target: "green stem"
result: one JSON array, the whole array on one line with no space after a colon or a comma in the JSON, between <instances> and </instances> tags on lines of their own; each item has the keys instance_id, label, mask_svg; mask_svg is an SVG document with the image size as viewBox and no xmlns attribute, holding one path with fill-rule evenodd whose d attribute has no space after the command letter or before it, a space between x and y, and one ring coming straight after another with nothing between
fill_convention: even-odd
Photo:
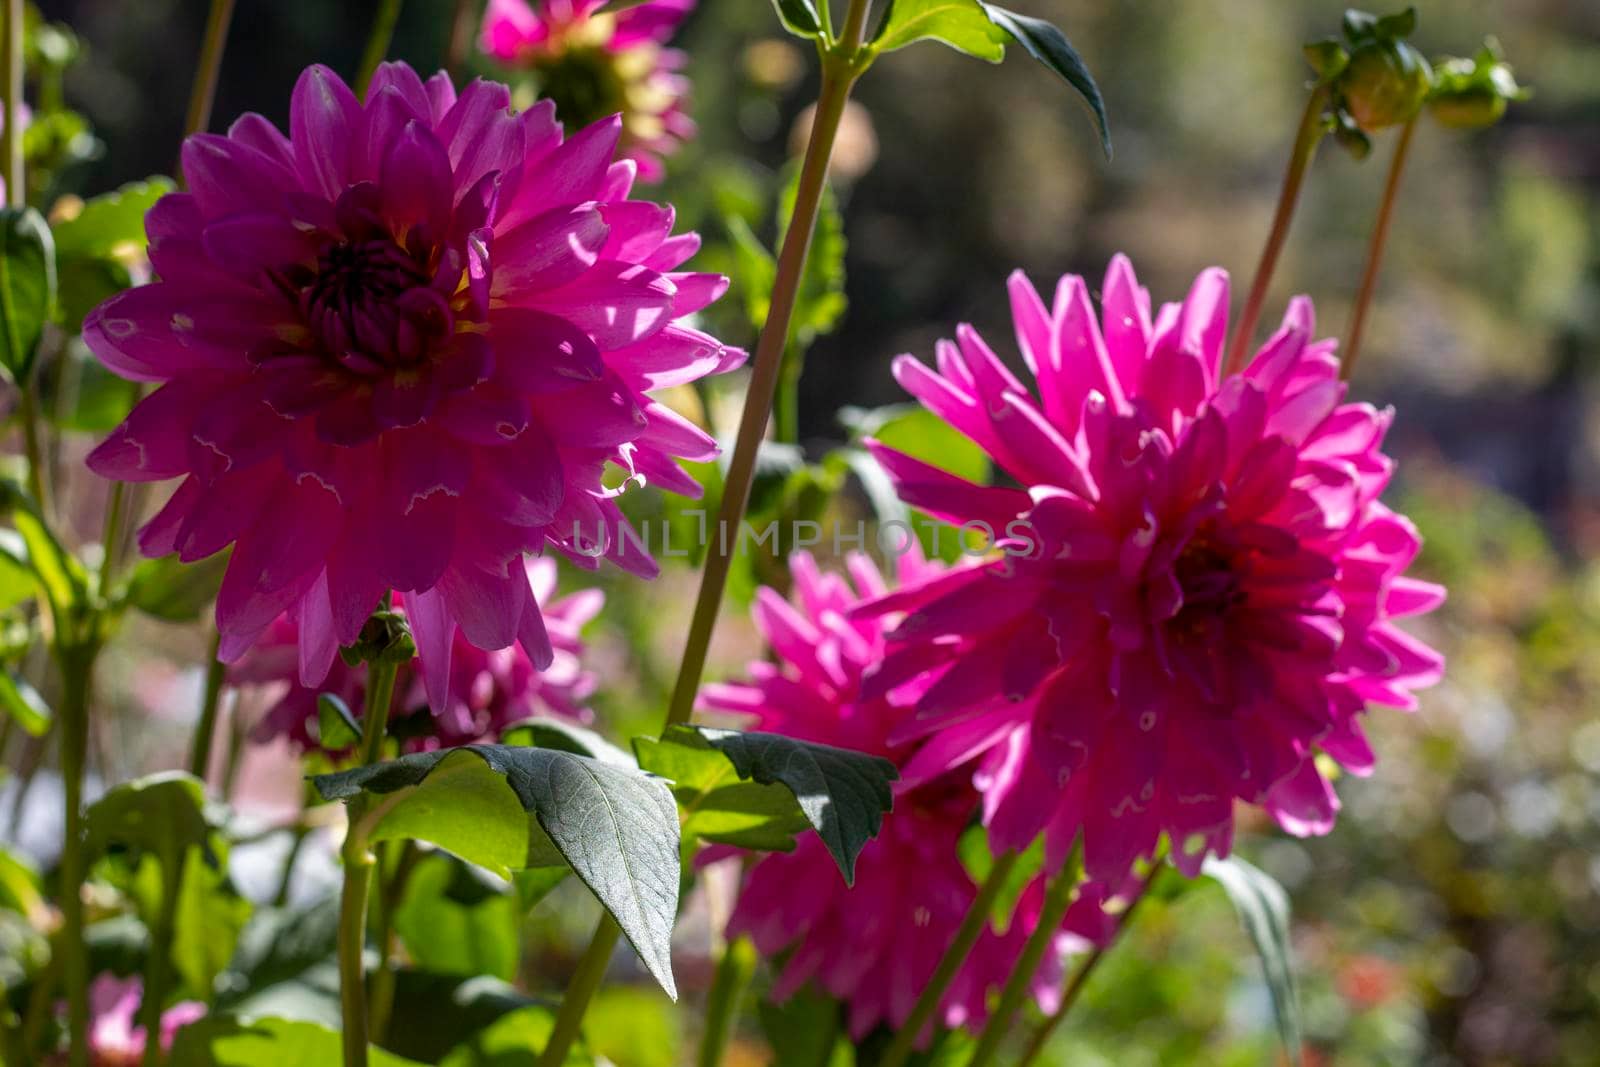
<instances>
[{"instance_id":1,"label":"green stem","mask_svg":"<svg viewBox=\"0 0 1600 1067\"><path fill-rule=\"evenodd\" d=\"M471 0L456 0L455 8L445 58L444 68L453 79L467 59L476 22L476 4Z\"/></svg>"},{"instance_id":2,"label":"green stem","mask_svg":"<svg viewBox=\"0 0 1600 1067\"><path fill-rule=\"evenodd\" d=\"M25 206L25 175L21 121L24 86L24 0L6 0L4 76L5 117L3 134L0 134L0 153L4 158L4 173L7 205L13 209Z\"/></svg>"},{"instance_id":3,"label":"green stem","mask_svg":"<svg viewBox=\"0 0 1600 1067\"><path fill-rule=\"evenodd\" d=\"M838 49L824 56L821 89L798 183L793 217L780 251L769 312L758 340L751 377L723 489L716 530L708 540L705 563L676 684L669 704L668 725L682 724L690 720L752 484L757 453L771 413L788 334L823 191L829 159L850 91L863 69L859 54L870 0L851 0L844 33Z\"/></svg>"},{"instance_id":4,"label":"green stem","mask_svg":"<svg viewBox=\"0 0 1600 1067\"><path fill-rule=\"evenodd\" d=\"M1005 885L1019 857L1016 852L1008 852L997 858L966 914L954 937L941 958L928 984L922 991L905 1023L900 1027L879 1063L879 1067L903 1067L920 1035L933 1017L944 994L966 960L988 923L995 900Z\"/></svg>"},{"instance_id":5,"label":"green stem","mask_svg":"<svg viewBox=\"0 0 1600 1067\"><path fill-rule=\"evenodd\" d=\"M40 418L33 380L35 376L30 373L27 380L18 383L18 414L22 425L27 466L27 490L38 505L41 515L52 514L44 477L45 463L40 434Z\"/></svg>"},{"instance_id":6,"label":"green stem","mask_svg":"<svg viewBox=\"0 0 1600 1067\"><path fill-rule=\"evenodd\" d=\"M218 658L220 634L214 633L209 647L204 695L201 711L192 742L189 761L190 773L203 780L207 778L210 765L225 673L225 668Z\"/></svg>"},{"instance_id":7,"label":"green stem","mask_svg":"<svg viewBox=\"0 0 1600 1067\"><path fill-rule=\"evenodd\" d=\"M1037 925L1025 944L1016 966L1004 986L998 1003L983 1031L977 1048L966 1067L985 1067L994 1056L1002 1042L1011 1030L1011 1022L1026 1000L1034 976L1047 950L1056 937L1067 910L1076 895L1079 881L1079 864L1075 856L1048 885Z\"/></svg>"},{"instance_id":8,"label":"green stem","mask_svg":"<svg viewBox=\"0 0 1600 1067\"><path fill-rule=\"evenodd\" d=\"M705 1027L699 1050L698 1067L720 1067L732 1028L756 965L756 952L753 944L748 938L740 937L726 944L719 959L707 1003Z\"/></svg>"},{"instance_id":9,"label":"green stem","mask_svg":"<svg viewBox=\"0 0 1600 1067\"><path fill-rule=\"evenodd\" d=\"M345 1067L366 1067L368 1060L368 1017L363 960L366 938L366 916L376 860L367 844L362 816L366 813L362 795L348 804L348 829L341 852L345 868L338 929L338 959ZM368 685L363 718L362 766L380 761L399 663L381 661L368 663Z\"/></svg>"},{"instance_id":10,"label":"green stem","mask_svg":"<svg viewBox=\"0 0 1600 1067\"><path fill-rule=\"evenodd\" d=\"M621 934L620 928L608 913L601 918L593 937L566 989L551 1035L537 1062L537 1067L561 1067L581 1030L583 1017L590 1002L601 984Z\"/></svg>"},{"instance_id":11,"label":"green stem","mask_svg":"<svg viewBox=\"0 0 1600 1067\"><path fill-rule=\"evenodd\" d=\"M1414 117L1403 125L1391 162L1377 218L1370 239L1358 297L1354 306L1343 347L1341 379L1350 379L1359 352L1367 316L1374 294L1399 188L1418 119Z\"/></svg>"},{"instance_id":12,"label":"green stem","mask_svg":"<svg viewBox=\"0 0 1600 1067\"><path fill-rule=\"evenodd\" d=\"M373 75L388 53L402 5L402 0L381 0L380 5L366 44L356 83L356 93L359 98L364 98Z\"/></svg>"},{"instance_id":13,"label":"green stem","mask_svg":"<svg viewBox=\"0 0 1600 1067\"><path fill-rule=\"evenodd\" d=\"M161 1060L161 1016L168 985L176 918L186 864L187 851L180 851L163 864L163 895L151 936L140 1006L140 1020L147 1038L142 1067L157 1067Z\"/></svg>"},{"instance_id":14,"label":"green stem","mask_svg":"<svg viewBox=\"0 0 1600 1067\"><path fill-rule=\"evenodd\" d=\"M1165 868L1165 864L1158 858L1121 916L1117 926L1106 943L1095 947L1074 972L1068 980L1057 1008L1037 1030L1016 1067L1029 1067L1038 1057L1056 1029L1067 1015L1086 986L1089 979L1118 938L1129 928L1135 912Z\"/></svg>"},{"instance_id":15,"label":"green stem","mask_svg":"<svg viewBox=\"0 0 1600 1067\"><path fill-rule=\"evenodd\" d=\"M65 827L60 866L60 890L63 925L62 947L68 1004L70 1064L74 1067L87 1067L87 1036L89 1023L88 966L85 938L85 916L82 892L86 876L83 815L83 789L88 738L88 717L94 649L62 648L57 656L62 670L63 687L59 719L64 800Z\"/></svg>"},{"instance_id":16,"label":"green stem","mask_svg":"<svg viewBox=\"0 0 1600 1067\"><path fill-rule=\"evenodd\" d=\"M377 969L373 976L369 1016L371 1034L381 1042L385 1037L392 1014L396 990L394 918L411 873L421 856L413 840L387 842L380 848L377 876L378 886L374 896L374 940L378 948Z\"/></svg>"},{"instance_id":17,"label":"green stem","mask_svg":"<svg viewBox=\"0 0 1600 1067\"><path fill-rule=\"evenodd\" d=\"M799 384L803 366L803 354L796 344L786 347L780 372L773 414L773 436L776 441L796 445L799 441Z\"/></svg>"},{"instance_id":18,"label":"green stem","mask_svg":"<svg viewBox=\"0 0 1600 1067\"><path fill-rule=\"evenodd\" d=\"M308 829L303 824L297 824L291 832L291 841L289 850L283 863L282 873L278 888L273 898L273 907L282 908L287 905L292 884L292 878L295 867L309 833Z\"/></svg>"},{"instance_id":19,"label":"green stem","mask_svg":"<svg viewBox=\"0 0 1600 1067\"><path fill-rule=\"evenodd\" d=\"M192 86L185 127L185 137L206 130L209 126L224 51L234 8L234 0L212 0Z\"/></svg>"},{"instance_id":20,"label":"green stem","mask_svg":"<svg viewBox=\"0 0 1600 1067\"><path fill-rule=\"evenodd\" d=\"M1311 93L1305 107L1285 174L1270 233L1264 247L1248 297L1224 365L1224 376L1243 369L1246 357L1292 218L1306 170L1325 131L1323 109L1329 94L1328 86L1319 84Z\"/></svg>"}]
</instances>

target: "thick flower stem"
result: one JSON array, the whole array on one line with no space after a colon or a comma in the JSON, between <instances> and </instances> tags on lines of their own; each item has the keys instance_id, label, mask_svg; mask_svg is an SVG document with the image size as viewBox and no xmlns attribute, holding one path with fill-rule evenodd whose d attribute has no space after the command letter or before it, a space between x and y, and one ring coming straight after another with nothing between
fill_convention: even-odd
<instances>
[{"instance_id":1,"label":"thick flower stem","mask_svg":"<svg viewBox=\"0 0 1600 1067\"><path fill-rule=\"evenodd\" d=\"M989 921L995 900L1007 882L1018 859L1017 852L1007 852L996 859L949 946L945 950L928 984L922 991L904 1025L899 1029L879 1063L879 1067L903 1067L918 1037L933 1017L944 994L971 952Z\"/></svg>"},{"instance_id":2,"label":"thick flower stem","mask_svg":"<svg viewBox=\"0 0 1600 1067\"><path fill-rule=\"evenodd\" d=\"M5 71L4 92L6 109L3 134L4 175L7 193L7 207L18 208L25 206L25 181L21 116L24 76L24 35L23 0L6 0L5 17Z\"/></svg>"},{"instance_id":3,"label":"thick flower stem","mask_svg":"<svg viewBox=\"0 0 1600 1067\"><path fill-rule=\"evenodd\" d=\"M708 540L704 570L667 719L669 726L690 720L751 488L757 454L771 414L791 321L818 212L834 141L852 88L863 69L858 60L870 0L851 0L840 45L824 57L821 89L798 183L793 217L780 251L770 309L758 340L751 377L726 477L715 531Z\"/></svg>"},{"instance_id":4,"label":"thick flower stem","mask_svg":"<svg viewBox=\"0 0 1600 1067\"><path fill-rule=\"evenodd\" d=\"M358 98L364 98L373 75L388 53L402 5L402 0L380 0L380 5L367 42L354 88Z\"/></svg>"},{"instance_id":5,"label":"thick flower stem","mask_svg":"<svg viewBox=\"0 0 1600 1067\"><path fill-rule=\"evenodd\" d=\"M1031 982L1048 948L1057 935L1061 924L1078 888L1078 862L1069 863L1047 886L1043 905L1035 928L1026 943L1015 967L1004 986L998 1003L987 1023L968 1067L986 1067L1009 1032L1012 1020L1027 998Z\"/></svg>"},{"instance_id":6,"label":"thick flower stem","mask_svg":"<svg viewBox=\"0 0 1600 1067\"><path fill-rule=\"evenodd\" d=\"M1352 312L1343 347L1340 376L1347 381L1351 375L1359 352L1367 316L1374 293L1398 193L1417 122L1415 116L1403 126L1391 162L1377 217L1371 234L1359 292Z\"/></svg>"},{"instance_id":7,"label":"thick flower stem","mask_svg":"<svg viewBox=\"0 0 1600 1067\"><path fill-rule=\"evenodd\" d=\"M725 944L719 959L708 999L704 1031L699 1048L698 1067L720 1067L732 1028L757 962L754 945L747 938L739 937Z\"/></svg>"},{"instance_id":8,"label":"thick flower stem","mask_svg":"<svg viewBox=\"0 0 1600 1067\"><path fill-rule=\"evenodd\" d=\"M160 1035L162 1009L170 979L171 957L178 906L186 864L187 851L178 851L176 855L166 857L163 867L162 899L151 934L140 1005L140 1021L146 1035ZM162 1055L161 1041L156 1037L147 1039L143 1059L143 1067L159 1067Z\"/></svg>"},{"instance_id":9,"label":"thick flower stem","mask_svg":"<svg viewBox=\"0 0 1600 1067\"><path fill-rule=\"evenodd\" d=\"M1224 376L1241 371L1290 225L1306 170L1325 131L1323 111L1330 90L1324 85L1318 85L1307 100L1285 174L1270 233L1264 247L1248 297L1224 364Z\"/></svg>"},{"instance_id":10,"label":"thick flower stem","mask_svg":"<svg viewBox=\"0 0 1600 1067\"><path fill-rule=\"evenodd\" d=\"M537 1062L537 1067L561 1067L580 1032L584 1013L601 983L621 934L620 928L608 913L601 918L592 940L567 986L551 1035Z\"/></svg>"},{"instance_id":11,"label":"thick flower stem","mask_svg":"<svg viewBox=\"0 0 1600 1067\"><path fill-rule=\"evenodd\" d=\"M59 716L60 755L63 780L65 825L60 866L60 894L63 928L61 943L64 957L63 973L68 998L69 1054L71 1067L87 1067L89 1012L88 987L89 980L82 892L86 874L84 849L83 790L88 740L88 709L94 652L62 647L57 654L64 682Z\"/></svg>"},{"instance_id":12,"label":"thick flower stem","mask_svg":"<svg viewBox=\"0 0 1600 1067\"><path fill-rule=\"evenodd\" d=\"M1065 985L1061 1000L1056 1009L1037 1030L1016 1067L1029 1067L1037 1059L1056 1029L1067 1015L1081 994L1089 979L1118 938L1130 927L1135 912L1165 868L1165 864L1158 860L1122 914L1117 926L1106 943L1095 947L1072 974Z\"/></svg>"},{"instance_id":13,"label":"thick flower stem","mask_svg":"<svg viewBox=\"0 0 1600 1067\"><path fill-rule=\"evenodd\" d=\"M344 1067L366 1067L368 1060L368 1015L363 964L367 910L376 860L365 838L363 797L359 796L350 801L348 812L349 826L341 853L345 869L338 928L338 952ZM398 663L380 660L368 663L368 686L363 718L362 766L381 760Z\"/></svg>"},{"instance_id":14,"label":"thick flower stem","mask_svg":"<svg viewBox=\"0 0 1600 1067\"><path fill-rule=\"evenodd\" d=\"M190 772L196 777L205 780L209 769L225 673L225 668L218 658L220 634L213 634L208 653L205 687L201 711L192 742L189 763Z\"/></svg>"},{"instance_id":15,"label":"thick flower stem","mask_svg":"<svg viewBox=\"0 0 1600 1067\"><path fill-rule=\"evenodd\" d=\"M185 126L186 136L206 130L209 125L224 50L234 8L234 0L212 0L205 29L189 103Z\"/></svg>"}]
</instances>

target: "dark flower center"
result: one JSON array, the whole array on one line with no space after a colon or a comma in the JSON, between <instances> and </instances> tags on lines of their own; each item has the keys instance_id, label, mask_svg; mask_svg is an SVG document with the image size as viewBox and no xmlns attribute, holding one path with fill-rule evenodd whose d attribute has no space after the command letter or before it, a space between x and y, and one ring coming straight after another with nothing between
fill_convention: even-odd
<instances>
[{"instance_id":1,"label":"dark flower center","mask_svg":"<svg viewBox=\"0 0 1600 1067\"><path fill-rule=\"evenodd\" d=\"M626 113L628 108L626 87L616 68L613 57L602 48L574 48L538 60L535 66L540 94L555 103L557 117L570 129L579 128L618 113Z\"/></svg>"},{"instance_id":2,"label":"dark flower center","mask_svg":"<svg viewBox=\"0 0 1600 1067\"><path fill-rule=\"evenodd\" d=\"M1202 534L1196 536L1182 549L1173 565L1173 573L1182 592L1182 605L1176 620L1181 629L1186 622L1191 624L1218 617L1244 601L1246 595L1242 587L1233 555L1211 537Z\"/></svg>"}]
</instances>

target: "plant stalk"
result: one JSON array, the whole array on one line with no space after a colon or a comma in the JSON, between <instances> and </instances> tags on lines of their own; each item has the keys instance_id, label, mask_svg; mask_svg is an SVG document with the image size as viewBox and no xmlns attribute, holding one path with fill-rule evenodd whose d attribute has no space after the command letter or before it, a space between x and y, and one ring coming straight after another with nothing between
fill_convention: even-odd
<instances>
[{"instance_id":1,"label":"plant stalk","mask_svg":"<svg viewBox=\"0 0 1600 1067\"><path fill-rule=\"evenodd\" d=\"M368 1060L368 1014L364 969L366 919L375 863L362 823L365 808L364 797L359 795L348 804L348 829L341 853L345 868L338 928L338 963L345 1067L366 1067ZM399 663L379 661L368 662L368 686L363 718L362 766L380 761Z\"/></svg>"},{"instance_id":2,"label":"plant stalk","mask_svg":"<svg viewBox=\"0 0 1600 1067\"><path fill-rule=\"evenodd\" d=\"M1068 980L1057 1008L1037 1030L1016 1067L1029 1067L1038 1057L1056 1029L1067 1015L1086 986L1089 979L1105 956L1115 944L1118 938L1129 928L1135 912L1166 867L1159 858L1128 904L1107 943L1095 947L1074 972Z\"/></svg>"},{"instance_id":3,"label":"plant stalk","mask_svg":"<svg viewBox=\"0 0 1600 1067\"><path fill-rule=\"evenodd\" d=\"M943 954L928 984L922 991L905 1023L899 1028L880 1062L878 1067L903 1067L920 1035L935 1015L940 1001L969 955L989 921L994 902L1005 885L1019 857L1016 852L1007 852L997 858L966 914L952 941Z\"/></svg>"},{"instance_id":4,"label":"plant stalk","mask_svg":"<svg viewBox=\"0 0 1600 1067\"><path fill-rule=\"evenodd\" d=\"M697 1067L720 1067L733 1026L757 962L754 945L748 938L738 937L726 944L719 959L707 1003L705 1027L700 1046Z\"/></svg>"},{"instance_id":5,"label":"plant stalk","mask_svg":"<svg viewBox=\"0 0 1600 1067\"><path fill-rule=\"evenodd\" d=\"M592 940L567 986L551 1035L537 1062L537 1067L561 1067L581 1030L583 1017L590 1002L601 984L621 934L620 928L607 912L601 919Z\"/></svg>"},{"instance_id":6,"label":"plant stalk","mask_svg":"<svg viewBox=\"0 0 1600 1067\"><path fill-rule=\"evenodd\" d=\"M185 124L185 136L205 131L209 126L224 51L234 8L234 0L212 0L197 63Z\"/></svg>"},{"instance_id":7,"label":"plant stalk","mask_svg":"<svg viewBox=\"0 0 1600 1067\"><path fill-rule=\"evenodd\" d=\"M393 958L395 945L394 916L403 896L409 878L421 855L413 840L385 842L378 855L377 890L374 894L375 912L373 917L374 937L378 952L377 969L373 975L371 1001L369 1014L371 1035L381 1042L386 1035L392 1014L396 989L396 975Z\"/></svg>"},{"instance_id":8,"label":"plant stalk","mask_svg":"<svg viewBox=\"0 0 1600 1067\"><path fill-rule=\"evenodd\" d=\"M986 1067L1011 1029L1012 1020L1028 996L1030 984L1048 948L1057 935L1061 924L1078 888L1078 864L1074 858L1047 885L1043 904L1037 925L1025 944L1016 966L1004 986L998 1003L983 1031L977 1048L967 1067Z\"/></svg>"},{"instance_id":9,"label":"plant stalk","mask_svg":"<svg viewBox=\"0 0 1600 1067\"><path fill-rule=\"evenodd\" d=\"M24 86L24 0L6 0L5 51L4 67L5 75L4 89L6 110L1 138L7 206L17 208L25 207L25 175L21 121Z\"/></svg>"},{"instance_id":10,"label":"plant stalk","mask_svg":"<svg viewBox=\"0 0 1600 1067\"><path fill-rule=\"evenodd\" d=\"M1399 188L1418 119L1414 116L1402 128L1391 162L1377 217L1370 239L1360 287L1347 330L1341 361L1341 379L1349 380L1359 353L1366 320L1374 294Z\"/></svg>"},{"instance_id":11,"label":"plant stalk","mask_svg":"<svg viewBox=\"0 0 1600 1067\"><path fill-rule=\"evenodd\" d=\"M370 82L378 67L384 60L389 50L402 5L402 0L381 0L380 5L366 44L355 88L357 97L364 99Z\"/></svg>"},{"instance_id":12,"label":"plant stalk","mask_svg":"<svg viewBox=\"0 0 1600 1067\"><path fill-rule=\"evenodd\" d=\"M1224 365L1224 376L1242 370L1279 257L1290 226L1306 171L1325 132L1322 112L1329 94L1328 86L1319 84L1310 94L1303 113L1284 178L1270 232L1262 253L1248 297Z\"/></svg>"},{"instance_id":13,"label":"plant stalk","mask_svg":"<svg viewBox=\"0 0 1600 1067\"><path fill-rule=\"evenodd\" d=\"M751 377L723 489L715 534L709 540L702 577L667 718L668 725L687 723L692 713L753 480L756 457L772 411L790 326L825 183L829 159L850 91L863 69L857 62L870 0L851 0L839 49L824 56L821 89L798 183L794 211L780 251L770 309L758 340Z\"/></svg>"},{"instance_id":14,"label":"plant stalk","mask_svg":"<svg viewBox=\"0 0 1600 1067\"><path fill-rule=\"evenodd\" d=\"M204 695L200 715L192 742L189 763L190 772L203 781L207 779L210 765L225 673L225 667L218 658L220 643L220 633L214 633L209 647Z\"/></svg>"},{"instance_id":15,"label":"plant stalk","mask_svg":"<svg viewBox=\"0 0 1600 1067\"><path fill-rule=\"evenodd\" d=\"M147 959L140 1008L140 1021L147 1036L142 1067L158 1067L162 1058L160 1035L162 1010L168 987L177 911L186 867L187 851L181 850L163 864L163 894L158 914L151 932L149 955Z\"/></svg>"},{"instance_id":16,"label":"plant stalk","mask_svg":"<svg viewBox=\"0 0 1600 1067\"><path fill-rule=\"evenodd\" d=\"M62 946L68 1006L69 1063L74 1067L88 1067L87 1033L89 1028L88 963L85 936L85 916L82 892L86 876L83 793L88 740L88 717L94 649L61 648L59 654L63 686L59 718L65 825L60 866L60 889L63 924Z\"/></svg>"}]
</instances>

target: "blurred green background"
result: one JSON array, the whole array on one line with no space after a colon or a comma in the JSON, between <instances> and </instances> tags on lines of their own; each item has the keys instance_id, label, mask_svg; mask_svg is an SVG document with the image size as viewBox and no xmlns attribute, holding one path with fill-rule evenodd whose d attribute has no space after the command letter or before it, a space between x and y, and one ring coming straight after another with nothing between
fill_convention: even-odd
<instances>
[{"instance_id":1,"label":"blurred green background","mask_svg":"<svg viewBox=\"0 0 1600 1067\"><path fill-rule=\"evenodd\" d=\"M1428 55L1469 54L1492 32L1536 97L1484 134L1421 127L1403 193L1355 393L1399 408L1390 449L1403 461L1393 496L1429 537L1420 571L1451 586L1450 605L1427 623L1427 637L1450 654L1450 676L1413 717L1380 710L1370 722L1381 765L1372 780L1340 782L1346 813L1330 837L1301 843L1256 824L1238 847L1292 890L1311 1065L1591 1065L1600 1062L1600 664L1600 569L1600 423L1593 418L1600 351L1600 5L1591 0L1448 0L1420 3L1416 44ZM1299 42L1336 32L1341 4L1274 0L1019 0L1013 5L1062 25L1100 80L1118 153L1103 161L1081 105L1020 54L993 71L930 43L883 59L865 81L841 143L837 188L845 218L848 315L810 348L801 385L799 436L813 456L844 437L838 409L903 400L887 369L897 352L927 353L962 320L1010 347L1004 276L1021 265L1043 286L1067 270L1098 279L1111 252L1127 251L1157 300L1180 298L1198 269L1215 263L1248 280L1264 236L1307 78ZM1062 1065L1260 1064L1276 1057L1267 991L1221 892L1210 888L1146 908L1050 1052ZM704 0L678 41L688 52L700 138L671 161L662 197L707 235L711 262L727 261L728 218L766 223L798 115L815 94L815 56L782 39L763 0ZM66 84L68 100L90 118L106 150L71 173L63 191L95 191L172 168L206 5L195 0L51 0L43 14L76 27L88 50ZM376 4L319 0L240 0L217 95L214 128L251 109L282 123L295 76L314 60L352 76ZM1392 140L1383 137L1364 165L1327 144L1316 160L1269 304L1269 319L1295 291L1313 294L1326 333L1342 333ZM650 589L617 593L594 638L609 722L652 721L671 676L694 574L679 566ZM172 764L185 739L198 637L150 627L129 652L171 656L171 678L122 672L125 704L154 711L154 726L102 723L103 776ZM704 922L683 935L685 1010L639 988L608 994L602 1051L622 1066L663 1067L692 1056L693 1018L709 975ZM451 0L406 0L391 54L426 70L439 66L450 30ZM559 988L591 918L546 904L534 917L542 952L528 968L532 985ZM753 649L743 621L730 611L712 665L727 674ZM727 341L752 341L736 290L717 319ZM267 797L294 791L293 771L244 777ZM769 1058L753 1025L732 1052L744 1064Z\"/></svg>"}]
</instances>

